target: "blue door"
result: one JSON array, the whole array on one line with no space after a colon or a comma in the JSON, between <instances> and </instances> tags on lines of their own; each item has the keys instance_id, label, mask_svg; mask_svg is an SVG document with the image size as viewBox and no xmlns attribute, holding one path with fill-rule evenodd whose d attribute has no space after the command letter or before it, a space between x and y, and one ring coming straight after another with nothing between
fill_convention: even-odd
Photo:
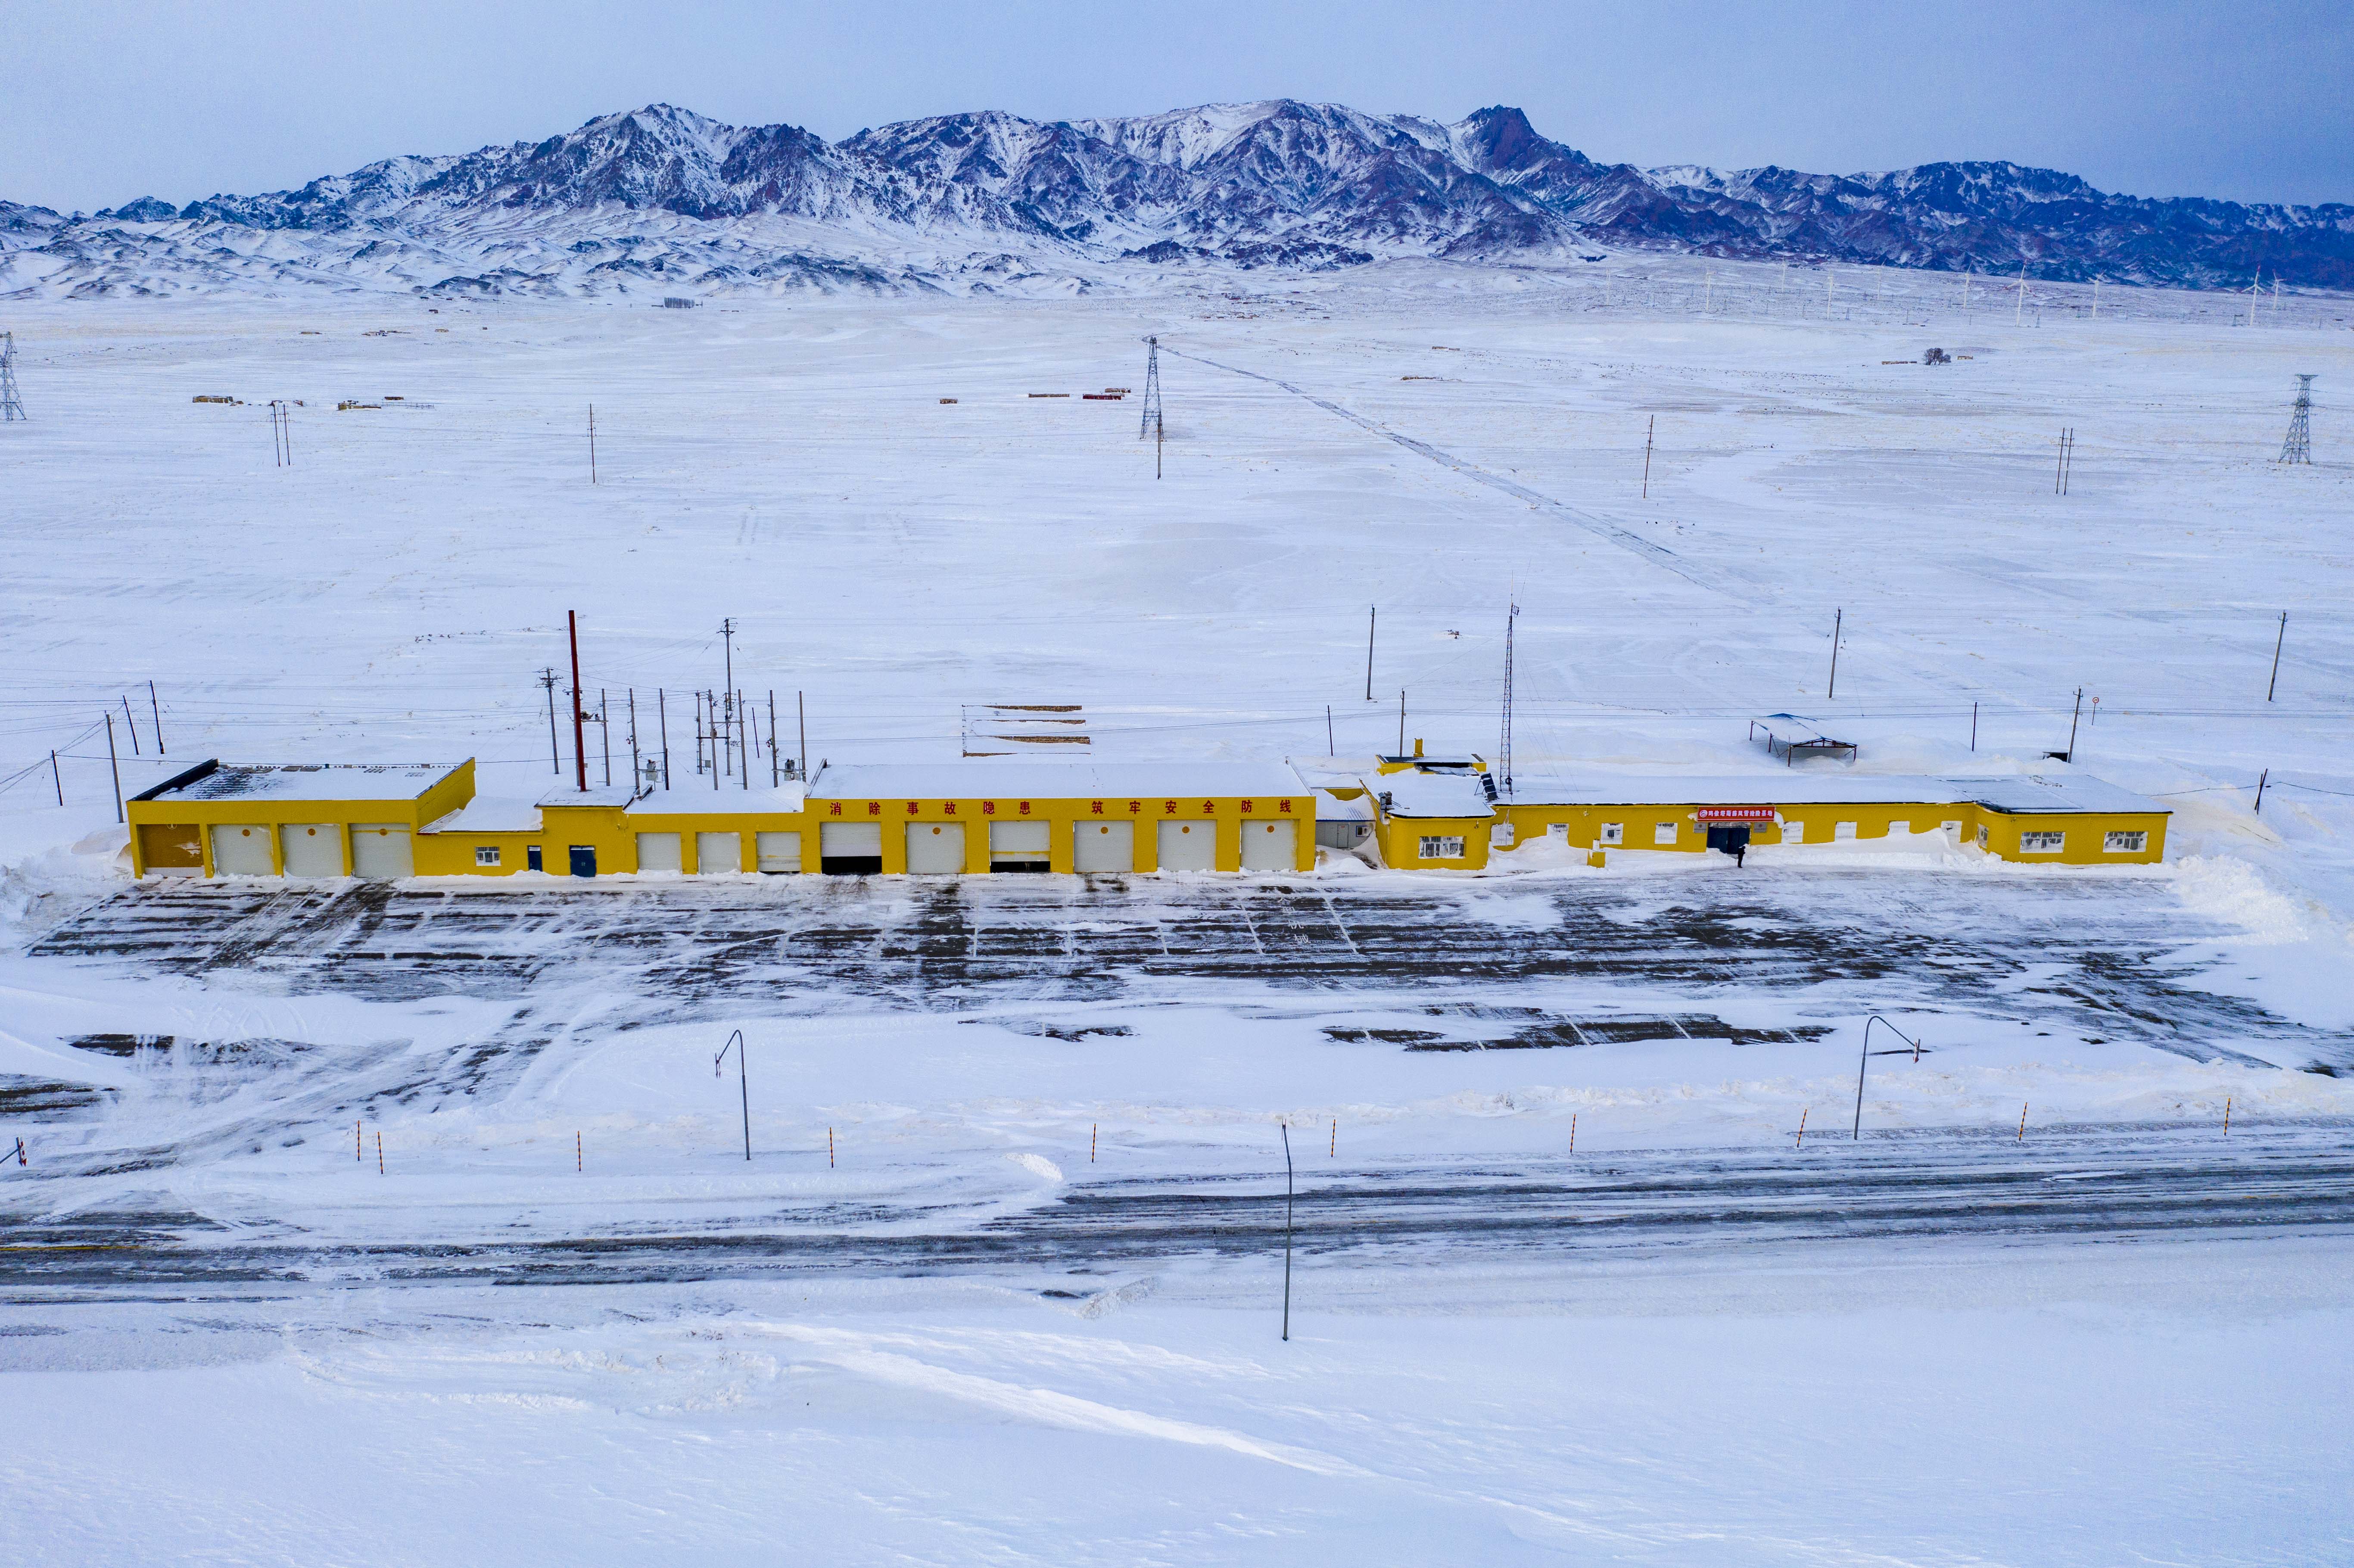
<instances>
[{"instance_id":1,"label":"blue door","mask_svg":"<svg viewBox=\"0 0 2354 1568\"><path fill-rule=\"evenodd\" d=\"M593 846L574 845L569 847L569 874L577 877L592 878L597 874L596 853Z\"/></svg>"}]
</instances>

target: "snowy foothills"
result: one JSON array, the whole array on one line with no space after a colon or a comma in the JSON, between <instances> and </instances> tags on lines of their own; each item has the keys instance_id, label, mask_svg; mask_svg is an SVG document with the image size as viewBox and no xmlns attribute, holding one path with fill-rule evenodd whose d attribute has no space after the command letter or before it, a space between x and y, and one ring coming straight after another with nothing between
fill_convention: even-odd
<instances>
[{"instance_id":1,"label":"snowy foothills","mask_svg":"<svg viewBox=\"0 0 2354 1568\"><path fill-rule=\"evenodd\" d=\"M2163 203L1997 164L1842 177L1595 164L1500 109L1452 124L1288 102L1052 126L980 114L822 139L651 108L537 144L390 161L296 190L67 215L0 203L0 314L27 418L0 424L9 593L0 701L0 1533L26 1563L2310 1563L2348 1558L2354 1099L2354 437L2346 209ZM463 762L485 796L526 802L574 776L566 618L577 614L592 782L661 747L692 785L697 694L733 683L811 761L959 765L989 705L1072 705L1097 762L1359 768L1401 747L1496 757L1510 607L1519 778L1763 777L1752 719L1795 712L1857 747L1827 778L2099 778L2171 812L2158 865L2020 865L1929 832L1720 856L1525 846L1477 872L1410 872L1335 847L1298 874L133 880L116 800L201 762ZM2311 463L2279 463L2299 376L2312 376ZM1140 439L1148 337L1160 344L1161 440Z\"/></svg>"}]
</instances>

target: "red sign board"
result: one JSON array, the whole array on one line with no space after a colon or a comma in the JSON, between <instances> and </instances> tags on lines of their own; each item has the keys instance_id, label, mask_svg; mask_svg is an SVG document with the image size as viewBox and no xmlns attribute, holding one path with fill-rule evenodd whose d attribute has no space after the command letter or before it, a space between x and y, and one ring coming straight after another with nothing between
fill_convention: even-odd
<instances>
[{"instance_id":1,"label":"red sign board","mask_svg":"<svg viewBox=\"0 0 2354 1568\"><path fill-rule=\"evenodd\" d=\"M1771 822L1776 820L1776 809L1766 806L1718 806L1699 808L1695 813L1697 821L1703 823L1715 822Z\"/></svg>"}]
</instances>

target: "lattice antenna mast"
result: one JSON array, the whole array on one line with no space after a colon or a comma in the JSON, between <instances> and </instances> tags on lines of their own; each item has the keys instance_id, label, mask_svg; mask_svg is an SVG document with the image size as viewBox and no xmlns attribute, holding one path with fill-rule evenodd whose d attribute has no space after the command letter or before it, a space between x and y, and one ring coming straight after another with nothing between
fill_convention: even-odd
<instances>
[{"instance_id":1,"label":"lattice antenna mast","mask_svg":"<svg viewBox=\"0 0 2354 1568\"><path fill-rule=\"evenodd\" d=\"M2298 374L2299 386L2291 420L2277 462L2310 465L2309 443L2310 385L2317 376L2309 374Z\"/></svg>"},{"instance_id":2,"label":"lattice antenna mast","mask_svg":"<svg viewBox=\"0 0 2354 1568\"><path fill-rule=\"evenodd\" d=\"M1140 417L1139 440L1157 439L1162 420L1162 401L1158 363L1158 348L1156 337L1147 337L1149 350Z\"/></svg>"},{"instance_id":3,"label":"lattice antenna mast","mask_svg":"<svg viewBox=\"0 0 2354 1568\"><path fill-rule=\"evenodd\" d=\"M1502 795L1509 799L1513 792L1512 771L1512 732L1516 623L1519 608L1515 601L1509 603L1505 652L1501 726L1498 764Z\"/></svg>"},{"instance_id":4,"label":"lattice antenna mast","mask_svg":"<svg viewBox=\"0 0 2354 1568\"><path fill-rule=\"evenodd\" d=\"M21 403L16 374L16 349L13 332L0 333L0 422L13 422L30 418Z\"/></svg>"}]
</instances>

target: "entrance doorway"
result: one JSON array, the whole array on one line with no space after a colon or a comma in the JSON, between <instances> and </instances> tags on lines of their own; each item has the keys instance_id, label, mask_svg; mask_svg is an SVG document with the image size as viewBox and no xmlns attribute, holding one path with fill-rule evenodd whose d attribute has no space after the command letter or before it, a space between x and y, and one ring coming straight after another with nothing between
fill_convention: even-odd
<instances>
[{"instance_id":1,"label":"entrance doorway","mask_svg":"<svg viewBox=\"0 0 2354 1568\"><path fill-rule=\"evenodd\" d=\"M1721 826L1712 825L1706 829L1707 848L1739 857L1749 847L1751 829L1745 825Z\"/></svg>"}]
</instances>

